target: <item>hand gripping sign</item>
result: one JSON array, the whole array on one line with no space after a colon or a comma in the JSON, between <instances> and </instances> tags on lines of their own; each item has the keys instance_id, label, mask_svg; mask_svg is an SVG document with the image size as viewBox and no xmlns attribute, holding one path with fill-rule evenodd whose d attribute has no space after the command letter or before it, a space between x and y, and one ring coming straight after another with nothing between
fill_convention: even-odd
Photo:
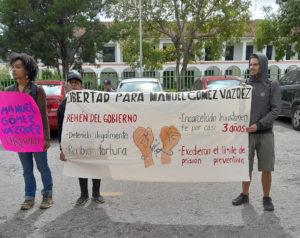
<instances>
[{"instance_id":1,"label":"hand gripping sign","mask_svg":"<svg viewBox=\"0 0 300 238\"><path fill-rule=\"evenodd\" d=\"M0 92L0 136L2 145L6 150L18 152L38 152L43 151L43 145L44 141L43 128L40 111L36 103L32 97L24 93L14 92Z\"/></svg>"}]
</instances>

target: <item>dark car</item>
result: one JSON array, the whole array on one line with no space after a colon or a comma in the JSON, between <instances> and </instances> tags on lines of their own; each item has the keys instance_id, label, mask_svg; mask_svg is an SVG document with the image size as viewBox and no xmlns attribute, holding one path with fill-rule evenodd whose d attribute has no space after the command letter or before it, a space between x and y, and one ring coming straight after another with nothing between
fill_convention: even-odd
<instances>
[{"instance_id":1,"label":"dark car","mask_svg":"<svg viewBox=\"0 0 300 238\"><path fill-rule=\"evenodd\" d=\"M281 90L281 97L282 103L281 116L283 116L291 118L293 128L296 130L300 130L300 69L299 67L284 75L279 81Z\"/></svg>"},{"instance_id":2,"label":"dark car","mask_svg":"<svg viewBox=\"0 0 300 238\"><path fill-rule=\"evenodd\" d=\"M57 130L57 112L59 105L65 97L65 82L63 81L36 81L35 83L38 85L42 86L46 94L47 108L48 114L49 126L51 130Z\"/></svg>"},{"instance_id":3,"label":"dark car","mask_svg":"<svg viewBox=\"0 0 300 238\"><path fill-rule=\"evenodd\" d=\"M192 87L192 90L199 90L210 89L214 88L214 89L218 88L231 87L239 86L242 82L244 82L242 78L235 76L208 76L210 77L205 77L199 78L195 81Z\"/></svg>"}]
</instances>

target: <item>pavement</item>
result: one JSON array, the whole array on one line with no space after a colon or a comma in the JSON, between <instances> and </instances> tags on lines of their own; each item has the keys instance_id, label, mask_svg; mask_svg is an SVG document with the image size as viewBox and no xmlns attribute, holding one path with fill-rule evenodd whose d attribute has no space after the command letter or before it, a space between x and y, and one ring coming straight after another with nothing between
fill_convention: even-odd
<instances>
[{"instance_id":1,"label":"pavement","mask_svg":"<svg viewBox=\"0 0 300 238\"><path fill-rule=\"evenodd\" d=\"M59 146L54 134L48 154L48 158L54 181L54 196L55 204L50 209L40 210L41 195L36 197L36 205L29 211L19 211L20 205L24 199L24 184L21 165L16 153L6 151L0 146L0 237L162 237L268 237L273 238L280 237L300 237L300 139L300 132L292 129L289 120L281 119L276 121L274 128L276 151L276 162L272 185L271 194L275 207L275 212L264 212L262 205L262 190L260 180L260 173L255 169L253 173L253 179L250 190L250 204L236 207L231 205L231 201L241 192L241 183L237 182L209 183L167 183L137 182L102 180L101 191L106 201L103 205L90 200L82 207L75 206L75 202L80 193L78 179L62 176L63 163L59 159ZM37 190L41 190L42 186L39 172L35 168L35 173L37 180ZM89 181L89 188L91 191L91 181Z\"/></svg>"}]
</instances>

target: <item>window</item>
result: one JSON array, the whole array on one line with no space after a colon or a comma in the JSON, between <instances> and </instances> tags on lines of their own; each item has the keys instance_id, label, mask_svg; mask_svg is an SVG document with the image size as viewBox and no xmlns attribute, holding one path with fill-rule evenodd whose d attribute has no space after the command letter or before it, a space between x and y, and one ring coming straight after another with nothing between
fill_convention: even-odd
<instances>
[{"instance_id":1,"label":"window","mask_svg":"<svg viewBox=\"0 0 300 238\"><path fill-rule=\"evenodd\" d=\"M144 71L143 74L144 78L145 77L155 78L155 71Z\"/></svg>"},{"instance_id":2,"label":"window","mask_svg":"<svg viewBox=\"0 0 300 238\"><path fill-rule=\"evenodd\" d=\"M127 82L125 83L121 82L119 87L118 92L160 92L161 90L161 89L158 82L137 81L136 81L132 82Z\"/></svg>"},{"instance_id":3,"label":"window","mask_svg":"<svg viewBox=\"0 0 300 238\"><path fill-rule=\"evenodd\" d=\"M115 47L105 47L103 51L103 62L115 62Z\"/></svg>"},{"instance_id":4,"label":"window","mask_svg":"<svg viewBox=\"0 0 300 238\"><path fill-rule=\"evenodd\" d=\"M194 71L192 70L187 71L185 72L184 83L184 88L191 88L191 87L194 82Z\"/></svg>"},{"instance_id":5,"label":"window","mask_svg":"<svg viewBox=\"0 0 300 238\"><path fill-rule=\"evenodd\" d=\"M135 72L123 72L123 79L134 78L135 78Z\"/></svg>"},{"instance_id":6,"label":"window","mask_svg":"<svg viewBox=\"0 0 300 238\"><path fill-rule=\"evenodd\" d=\"M215 80L207 81L207 89L217 88L232 87L239 86L241 83L241 81L236 79L229 79L225 80Z\"/></svg>"},{"instance_id":7,"label":"window","mask_svg":"<svg viewBox=\"0 0 300 238\"><path fill-rule=\"evenodd\" d=\"M243 77L248 78L250 77L250 70L248 70L250 69L246 70L244 75L246 75Z\"/></svg>"},{"instance_id":8,"label":"window","mask_svg":"<svg viewBox=\"0 0 300 238\"><path fill-rule=\"evenodd\" d=\"M247 45L246 50L246 60L249 60L251 55L253 54L253 45Z\"/></svg>"},{"instance_id":9,"label":"window","mask_svg":"<svg viewBox=\"0 0 300 238\"><path fill-rule=\"evenodd\" d=\"M62 86L59 84L40 84L40 86L42 86L47 96L52 95L59 95L61 91L62 87L61 89Z\"/></svg>"},{"instance_id":10,"label":"window","mask_svg":"<svg viewBox=\"0 0 300 238\"><path fill-rule=\"evenodd\" d=\"M214 70L205 70L205 76L213 76L214 74Z\"/></svg>"},{"instance_id":11,"label":"window","mask_svg":"<svg viewBox=\"0 0 300 238\"><path fill-rule=\"evenodd\" d=\"M266 55L269 61L270 60L272 59L272 52L273 48L272 45L268 45L266 51Z\"/></svg>"},{"instance_id":12,"label":"window","mask_svg":"<svg viewBox=\"0 0 300 238\"><path fill-rule=\"evenodd\" d=\"M225 60L228 61L233 60L234 56L234 46L228 46L226 47L226 51Z\"/></svg>"},{"instance_id":13,"label":"window","mask_svg":"<svg viewBox=\"0 0 300 238\"><path fill-rule=\"evenodd\" d=\"M206 49L205 47L205 61L212 61L212 59L210 55L211 54L211 50L208 46Z\"/></svg>"},{"instance_id":14,"label":"window","mask_svg":"<svg viewBox=\"0 0 300 238\"><path fill-rule=\"evenodd\" d=\"M286 60L290 60L291 58L291 52L292 54L291 49L291 45L288 45L286 51Z\"/></svg>"},{"instance_id":15,"label":"window","mask_svg":"<svg viewBox=\"0 0 300 238\"><path fill-rule=\"evenodd\" d=\"M175 88L174 85L175 87L174 82L174 78L175 72L173 71L164 71L163 74L163 88L168 89L173 89Z\"/></svg>"},{"instance_id":16,"label":"window","mask_svg":"<svg viewBox=\"0 0 300 238\"><path fill-rule=\"evenodd\" d=\"M117 79L118 77L116 72L101 72L101 77L102 81L106 79L111 80Z\"/></svg>"},{"instance_id":17,"label":"window","mask_svg":"<svg viewBox=\"0 0 300 238\"><path fill-rule=\"evenodd\" d=\"M83 72L82 74L82 78L94 79L97 78L96 73L92 72Z\"/></svg>"},{"instance_id":18,"label":"window","mask_svg":"<svg viewBox=\"0 0 300 238\"><path fill-rule=\"evenodd\" d=\"M229 70L225 70L225 75L233 75L233 72L230 68Z\"/></svg>"}]
</instances>

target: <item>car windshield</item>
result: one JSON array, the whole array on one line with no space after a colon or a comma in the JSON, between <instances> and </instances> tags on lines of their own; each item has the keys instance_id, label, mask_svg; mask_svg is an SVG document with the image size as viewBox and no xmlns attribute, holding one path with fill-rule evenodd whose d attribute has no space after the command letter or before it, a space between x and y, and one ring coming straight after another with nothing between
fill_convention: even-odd
<instances>
[{"instance_id":1,"label":"car windshield","mask_svg":"<svg viewBox=\"0 0 300 238\"><path fill-rule=\"evenodd\" d=\"M207 87L208 89L217 88L230 87L239 86L241 83L241 81L236 79L232 79L228 80L216 80L208 81L207 83Z\"/></svg>"},{"instance_id":2,"label":"car windshield","mask_svg":"<svg viewBox=\"0 0 300 238\"><path fill-rule=\"evenodd\" d=\"M131 82L121 83L121 84L118 90L120 92L157 92L161 91L161 90L158 83L156 82L145 82L142 81L138 82Z\"/></svg>"},{"instance_id":3,"label":"car windshield","mask_svg":"<svg viewBox=\"0 0 300 238\"><path fill-rule=\"evenodd\" d=\"M55 95L59 95L61 90L61 85L59 84L40 84L40 86L42 86L47 96L48 94L48 96Z\"/></svg>"}]
</instances>

